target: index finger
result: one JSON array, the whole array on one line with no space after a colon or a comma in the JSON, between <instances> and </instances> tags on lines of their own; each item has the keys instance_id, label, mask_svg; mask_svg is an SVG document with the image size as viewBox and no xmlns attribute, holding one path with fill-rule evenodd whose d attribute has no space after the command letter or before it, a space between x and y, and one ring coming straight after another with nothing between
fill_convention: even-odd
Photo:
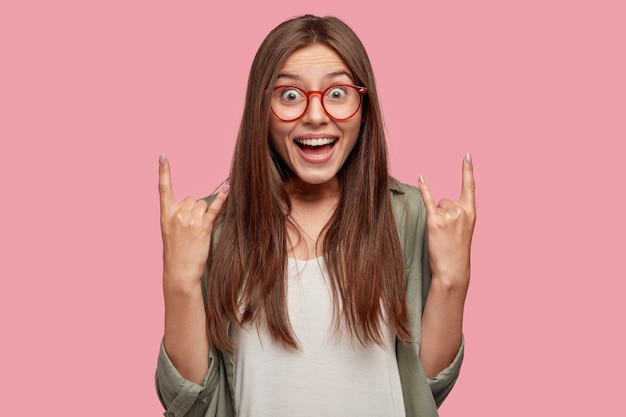
<instances>
[{"instance_id":1,"label":"index finger","mask_svg":"<svg viewBox=\"0 0 626 417\"><path fill-rule=\"evenodd\" d=\"M475 182L473 174L473 163L472 158L470 153L467 153L465 157L463 162L462 173L462 185L459 203L470 205L470 207L475 208Z\"/></svg>"},{"instance_id":2,"label":"index finger","mask_svg":"<svg viewBox=\"0 0 626 417\"><path fill-rule=\"evenodd\" d=\"M159 158L159 184L158 184L160 200L161 212L164 212L167 207L173 203L175 203L175 200L171 183L171 179L169 162L165 155L161 154Z\"/></svg>"}]
</instances>

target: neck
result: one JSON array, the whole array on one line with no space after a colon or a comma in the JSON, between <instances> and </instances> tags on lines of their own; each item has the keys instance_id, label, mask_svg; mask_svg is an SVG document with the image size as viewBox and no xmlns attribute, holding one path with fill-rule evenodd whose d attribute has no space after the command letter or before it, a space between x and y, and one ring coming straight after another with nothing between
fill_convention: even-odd
<instances>
[{"instance_id":1,"label":"neck","mask_svg":"<svg viewBox=\"0 0 626 417\"><path fill-rule=\"evenodd\" d=\"M290 255L298 259L313 259L321 255L323 236L323 231L333 214L340 197L340 189L338 181L335 177L332 181L324 184L307 184L297 180L287 182L287 187L292 205L290 216L292 223L287 226L288 230L289 246Z\"/></svg>"},{"instance_id":2,"label":"neck","mask_svg":"<svg viewBox=\"0 0 626 417\"><path fill-rule=\"evenodd\" d=\"M327 182L322 184L310 184L302 182L300 179L296 178L291 179L286 183L288 193L291 199L294 204L302 203L303 204L331 202L336 203L340 195L340 190L339 183L336 177Z\"/></svg>"}]
</instances>

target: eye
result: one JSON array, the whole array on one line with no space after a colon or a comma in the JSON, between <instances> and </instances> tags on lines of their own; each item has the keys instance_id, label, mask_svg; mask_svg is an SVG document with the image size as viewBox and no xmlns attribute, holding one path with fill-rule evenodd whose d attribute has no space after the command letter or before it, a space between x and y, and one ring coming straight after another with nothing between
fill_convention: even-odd
<instances>
[{"instance_id":1,"label":"eye","mask_svg":"<svg viewBox=\"0 0 626 417\"><path fill-rule=\"evenodd\" d=\"M332 86L327 93L326 97L329 99L339 101L344 100L348 94L345 87L341 86Z\"/></svg>"},{"instance_id":2,"label":"eye","mask_svg":"<svg viewBox=\"0 0 626 417\"><path fill-rule=\"evenodd\" d=\"M302 93L297 89L293 87L286 87L278 90L279 95L282 101L291 102L291 103L301 101L304 97Z\"/></svg>"}]
</instances>

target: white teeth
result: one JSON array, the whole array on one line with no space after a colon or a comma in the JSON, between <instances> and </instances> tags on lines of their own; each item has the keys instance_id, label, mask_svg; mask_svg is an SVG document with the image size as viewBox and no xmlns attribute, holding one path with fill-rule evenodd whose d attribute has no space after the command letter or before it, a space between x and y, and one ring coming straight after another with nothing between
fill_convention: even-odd
<instances>
[{"instance_id":1,"label":"white teeth","mask_svg":"<svg viewBox=\"0 0 626 417\"><path fill-rule=\"evenodd\" d=\"M335 139L327 138L318 138L316 139L303 139L297 140L297 142L303 145L310 146L320 146L330 144L335 142Z\"/></svg>"}]
</instances>

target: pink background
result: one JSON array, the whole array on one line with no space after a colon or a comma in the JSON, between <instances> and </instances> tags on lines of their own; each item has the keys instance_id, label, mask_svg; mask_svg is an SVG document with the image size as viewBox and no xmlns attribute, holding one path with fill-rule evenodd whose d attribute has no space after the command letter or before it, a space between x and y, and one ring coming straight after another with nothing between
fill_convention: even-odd
<instances>
[{"instance_id":1,"label":"pink background","mask_svg":"<svg viewBox=\"0 0 626 417\"><path fill-rule=\"evenodd\" d=\"M460 381L440 411L442 416L617 415L623 413L625 285L624 144L626 135L626 12L623 1L494 1L401 2L389 0L366 7L363 1L318 1L310 6L295 6L293 1L232 2L98 1L3 1L0 6L0 119L2 195L0 205L0 338L2 414L10 415L162 415L152 383L163 319L157 188L157 158L164 151L171 160L176 197L207 195L226 177L242 107L247 74L255 50L269 30L286 18L305 13L338 15L351 25L366 45L375 69L388 132L393 175L413 185L424 174L437 198L459 196L461 159L466 151L473 152L477 185L478 220L473 249L473 274L466 312L467 355Z\"/></svg>"}]
</instances>

